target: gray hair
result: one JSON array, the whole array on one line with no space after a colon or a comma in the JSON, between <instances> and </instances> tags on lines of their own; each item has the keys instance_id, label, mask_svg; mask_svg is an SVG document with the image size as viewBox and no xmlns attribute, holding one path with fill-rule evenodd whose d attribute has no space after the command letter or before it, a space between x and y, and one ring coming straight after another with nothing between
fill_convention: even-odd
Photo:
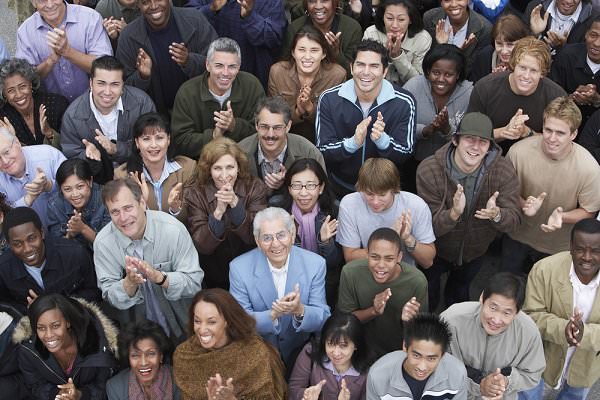
<instances>
[{"instance_id":1,"label":"gray hair","mask_svg":"<svg viewBox=\"0 0 600 400\"><path fill-rule=\"evenodd\" d=\"M225 37L217 38L217 39L210 43L207 53L207 59L210 63L212 59L215 52L225 52L235 54L238 58L241 65L241 50L237 42L230 38Z\"/></svg>"},{"instance_id":2,"label":"gray hair","mask_svg":"<svg viewBox=\"0 0 600 400\"><path fill-rule=\"evenodd\" d=\"M285 100L281 96L277 95L272 97L263 97L258 101L254 115L255 122L258 122L258 116L263 109L265 109L274 114L279 114L283 115L284 123L286 126L291 119L291 110L289 106Z\"/></svg>"},{"instance_id":3,"label":"gray hair","mask_svg":"<svg viewBox=\"0 0 600 400\"><path fill-rule=\"evenodd\" d=\"M0 63L0 101L3 105L6 101L3 94L4 90L5 79L18 73L31 83L34 93L40 86L40 78L35 68L24 59L16 58L8 59Z\"/></svg>"},{"instance_id":4,"label":"gray hair","mask_svg":"<svg viewBox=\"0 0 600 400\"><path fill-rule=\"evenodd\" d=\"M271 220L275 220L279 219L283 222L287 230L291 234L295 234L295 226L294 221L291 215L285 210L281 208L277 207L270 207L260 211L255 215L253 223L253 231L254 237L258 240L260 233L260 227L264 221Z\"/></svg>"},{"instance_id":5,"label":"gray hair","mask_svg":"<svg viewBox=\"0 0 600 400\"><path fill-rule=\"evenodd\" d=\"M8 129L4 127L0 127L0 138L5 139L8 141L15 139L15 137Z\"/></svg>"}]
</instances>

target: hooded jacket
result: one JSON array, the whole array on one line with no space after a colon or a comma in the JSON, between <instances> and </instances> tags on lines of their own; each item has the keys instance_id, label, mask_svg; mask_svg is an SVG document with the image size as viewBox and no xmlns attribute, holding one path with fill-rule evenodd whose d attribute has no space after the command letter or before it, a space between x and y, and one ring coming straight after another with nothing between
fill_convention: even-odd
<instances>
[{"instance_id":1,"label":"hooded jacket","mask_svg":"<svg viewBox=\"0 0 600 400\"><path fill-rule=\"evenodd\" d=\"M475 188L472 204L467 204L463 213L457 221L452 220L450 213L453 203L453 196L456 191L458 182L451 177L451 158L456 148L451 142L445 145L421 163L417 170L417 193L429 205L432 215L432 222L436 240L437 255L447 261L462 264L458 261L468 262L484 254L498 232L510 232L516 229L522 220L519 201L519 182L512 164L502 156L500 147L493 142L481 165ZM487 201L496 191L500 192L496 202L502 216L498 223L489 220L474 218L475 211L486 208Z\"/></svg>"},{"instance_id":2,"label":"hooded jacket","mask_svg":"<svg viewBox=\"0 0 600 400\"><path fill-rule=\"evenodd\" d=\"M103 314L98 306L81 299L76 299L90 315L97 333L96 341L88 347L97 350L88 354L79 348L77 355L70 373L66 374L53 356L44 357L36 348L35 344L38 339L36 334L32 332L29 317L23 317L16 328L13 337L13 343L19 343L19 366L23 374L25 383L32 393L32 399L39 400L54 400L59 391L57 385L67 384L69 378L73 379L75 387L82 392L81 400L104 400L106 396L106 381L112 376L117 364L113 355L117 353L117 330L109 319ZM94 340L88 336L85 341Z\"/></svg>"}]
</instances>

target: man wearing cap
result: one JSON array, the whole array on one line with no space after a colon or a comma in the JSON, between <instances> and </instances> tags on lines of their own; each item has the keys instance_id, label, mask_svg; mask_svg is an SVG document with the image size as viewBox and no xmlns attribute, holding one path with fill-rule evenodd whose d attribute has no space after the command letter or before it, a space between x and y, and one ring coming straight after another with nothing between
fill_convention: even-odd
<instances>
[{"instance_id":1,"label":"man wearing cap","mask_svg":"<svg viewBox=\"0 0 600 400\"><path fill-rule=\"evenodd\" d=\"M433 227L436 238L437 253L432 266L424 272L428 280L430 309L435 311L439 302L440 277L445 272L450 272L444 295L446 306L459 302L468 301L470 283L481 267L483 256L498 232L511 232L520 224L521 218L519 207L519 185L516 173L510 162L501 156L502 151L493 138L493 128L491 120L483 114L475 112L465 115L451 141L421 163L417 171L417 189L419 195L431 208Z\"/></svg>"}]
</instances>

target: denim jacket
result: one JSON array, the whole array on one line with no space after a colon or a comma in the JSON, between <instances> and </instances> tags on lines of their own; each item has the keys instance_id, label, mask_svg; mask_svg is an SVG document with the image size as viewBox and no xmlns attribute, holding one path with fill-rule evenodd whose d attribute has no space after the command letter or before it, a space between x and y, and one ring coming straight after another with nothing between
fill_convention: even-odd
<instances>
[{"instance_id":1,"label":"denim jacket","mask_svg":"<svg viewBox=\"0 0 600 400\"><path fill-rule=\"evenodd\" d=\"M67 232L67 224L69 220L74 214L73 206L67 201L59 190L51 199L48 206L48 229L50 236L59 237L64 237ZM102 189L100 185L93 183L91 196L82 213L83 221L97 233L111 220L108 211L102 202L101 191ZM85 246L91 249L93 245L87 241L83 235L79 234L74 238Z\"/></svg>"}]
</instances>

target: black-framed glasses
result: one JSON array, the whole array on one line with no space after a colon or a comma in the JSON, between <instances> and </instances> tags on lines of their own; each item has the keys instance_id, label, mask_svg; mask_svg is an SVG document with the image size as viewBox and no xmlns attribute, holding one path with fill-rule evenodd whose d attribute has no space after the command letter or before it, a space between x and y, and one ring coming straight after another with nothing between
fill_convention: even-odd
<instances>
[{"instance_id":1,"label":"black-framed glasses","mask_svg":"<svg viewBox=\"0 0 600 400\"><path fill-rule=\"evenodd\" d=\"M305 184L297 183L292 183L291 185L290 183L290 188L295 191L300 191L304 188L309 191L313 191L319 187L319 183L309 183Z\"/></svg>"}]
</instances>

